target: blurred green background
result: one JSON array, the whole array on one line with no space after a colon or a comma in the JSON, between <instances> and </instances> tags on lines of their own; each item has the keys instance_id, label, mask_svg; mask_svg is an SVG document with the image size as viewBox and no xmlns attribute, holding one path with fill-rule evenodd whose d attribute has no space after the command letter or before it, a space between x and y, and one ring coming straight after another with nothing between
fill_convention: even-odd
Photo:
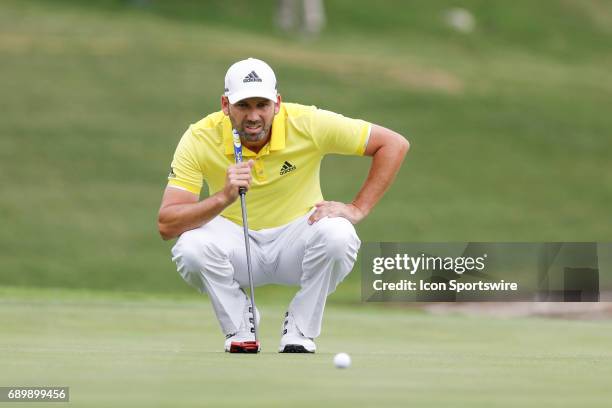
<instances>
[{"instance_id":1,"label":"blurred green background","mask_svg":"<svg viewBox=\"0 0 612 408\"><path fill-rule=\"evenodd\" d=\"M0 285L195 294L175 271L168 252L172 244L158 238L156 216L174 148L187 126L219 108L224 72L233 61L251 56L266 60L275 68L284 100L310 104L387 126L405 135L413 145L396 182L370 216L356 228L363 241L609 241L612 237L609 218L612 195L612 2L600 0L490 1L365 1L331 0L326 3L328 26L317 39L283 32L274 26L275 1L125 1L115 0L67 1L3 0L0 4ZM369 158L329 157L324 161L322 183L327 200L351 201L368 171ZM473 32L463 33L448 27L442 15L455 5L471 10L477 23ZM330 301L359 302L359 268ZM281 295L282 289L266 288L258 299Z\"/></svg>"}]
</instances>

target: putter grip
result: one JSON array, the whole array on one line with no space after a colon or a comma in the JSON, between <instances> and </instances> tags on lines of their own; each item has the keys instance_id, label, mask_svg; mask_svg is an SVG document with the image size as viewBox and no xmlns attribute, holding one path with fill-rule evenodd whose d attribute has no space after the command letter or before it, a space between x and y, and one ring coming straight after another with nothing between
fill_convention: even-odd
<instances>
[{"instance_id":1,"label":"putter grip","mask_svg":"<svg viewBox=\"0 0 612 408\"><path fill-rule=\"evenodd\" d=\"M241 144L240 137L238 133L234 128L232 131L233 137L234 155L235 159L235 163L237 163L237 164L242 162L242 149ZM239 190L239 194L244 196L246 193L246 188L244 187L240 187Z\"/></svg>"}]
</instances>

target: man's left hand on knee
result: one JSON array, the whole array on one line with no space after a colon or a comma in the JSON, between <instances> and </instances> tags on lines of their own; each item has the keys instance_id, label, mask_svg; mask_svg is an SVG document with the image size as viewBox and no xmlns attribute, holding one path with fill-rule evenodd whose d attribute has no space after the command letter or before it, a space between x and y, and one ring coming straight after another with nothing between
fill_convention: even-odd
<instances>
[{"instance_id":1,"label":"man's left hand on knee","mask_svg":"<svg viewBox=\"0 0 612 408\"><path fill-rule=\"evenodd\" d=\"M311 215L308 220L308 224L312 224L325 217L342 217L348 219L352 224L356 224L362 220L366 215L364 212L353 204L348 204L332 201L322 201L314 205L316 209Z\"/></svg>"}]
</instances>

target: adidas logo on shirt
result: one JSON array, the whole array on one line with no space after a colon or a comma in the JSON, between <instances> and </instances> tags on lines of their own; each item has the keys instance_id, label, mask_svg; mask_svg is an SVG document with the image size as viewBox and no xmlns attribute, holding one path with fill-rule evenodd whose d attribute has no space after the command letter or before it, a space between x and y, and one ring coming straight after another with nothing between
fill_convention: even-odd
<instances>
[{"instance_id":1,"label":"adidas logo on shirt","mask_svg":"<svg viewBox=\"0 0 612 408\"><path fill-rule=\"evenodd\" d=\"M243 79L243 83L254 82L262 82L262 80L257 74L255 71L252 71Z\"/></svg>"},{"instance_id":2,"label":"adidas logo on shirt","mask_svg":"<svg viewBox=\"0 0 612 408\"><path fill-rule=\"evenodd\" d=\"M296 169L296 166L292 165L290 162L286 161L285 161L280 171L280 175L283 175Z\"/></svg>"}]
</instances>

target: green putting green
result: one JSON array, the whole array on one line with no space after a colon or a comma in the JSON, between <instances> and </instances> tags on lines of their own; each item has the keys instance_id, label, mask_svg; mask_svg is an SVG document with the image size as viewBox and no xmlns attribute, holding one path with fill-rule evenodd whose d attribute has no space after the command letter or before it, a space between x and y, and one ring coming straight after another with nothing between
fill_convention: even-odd
<instances>
[{"instance_id":1,"label":"green putting green","mask_svg":"<svg viewBox=\"0 0 612 408\"><path fill-rule=\"evenodd\" d=\"M609 322L551 320L532 318L498 320L484 317L434 316L409 309L362 305L352 307L330 306L326 313L324 332L317 342L319 350L315 355L277 354L283 304L262 304L261 336L263 352L258 355L232 355L222 352L223 340L206 298L161 298L138 296L134 298L104 293L82 294L65 291L3 289L0 310L2 368L0 372L0 385L61 385L70 387L71 405L79 407L129 406L133 407L242 406L349 407L362 406L475 407L608 406L612 393L608 383L612 373L612 329ZM352 367L344 370L334 368L332 360L336 352L346 352L352 356Z\"/></svg>"}]
</instances>

